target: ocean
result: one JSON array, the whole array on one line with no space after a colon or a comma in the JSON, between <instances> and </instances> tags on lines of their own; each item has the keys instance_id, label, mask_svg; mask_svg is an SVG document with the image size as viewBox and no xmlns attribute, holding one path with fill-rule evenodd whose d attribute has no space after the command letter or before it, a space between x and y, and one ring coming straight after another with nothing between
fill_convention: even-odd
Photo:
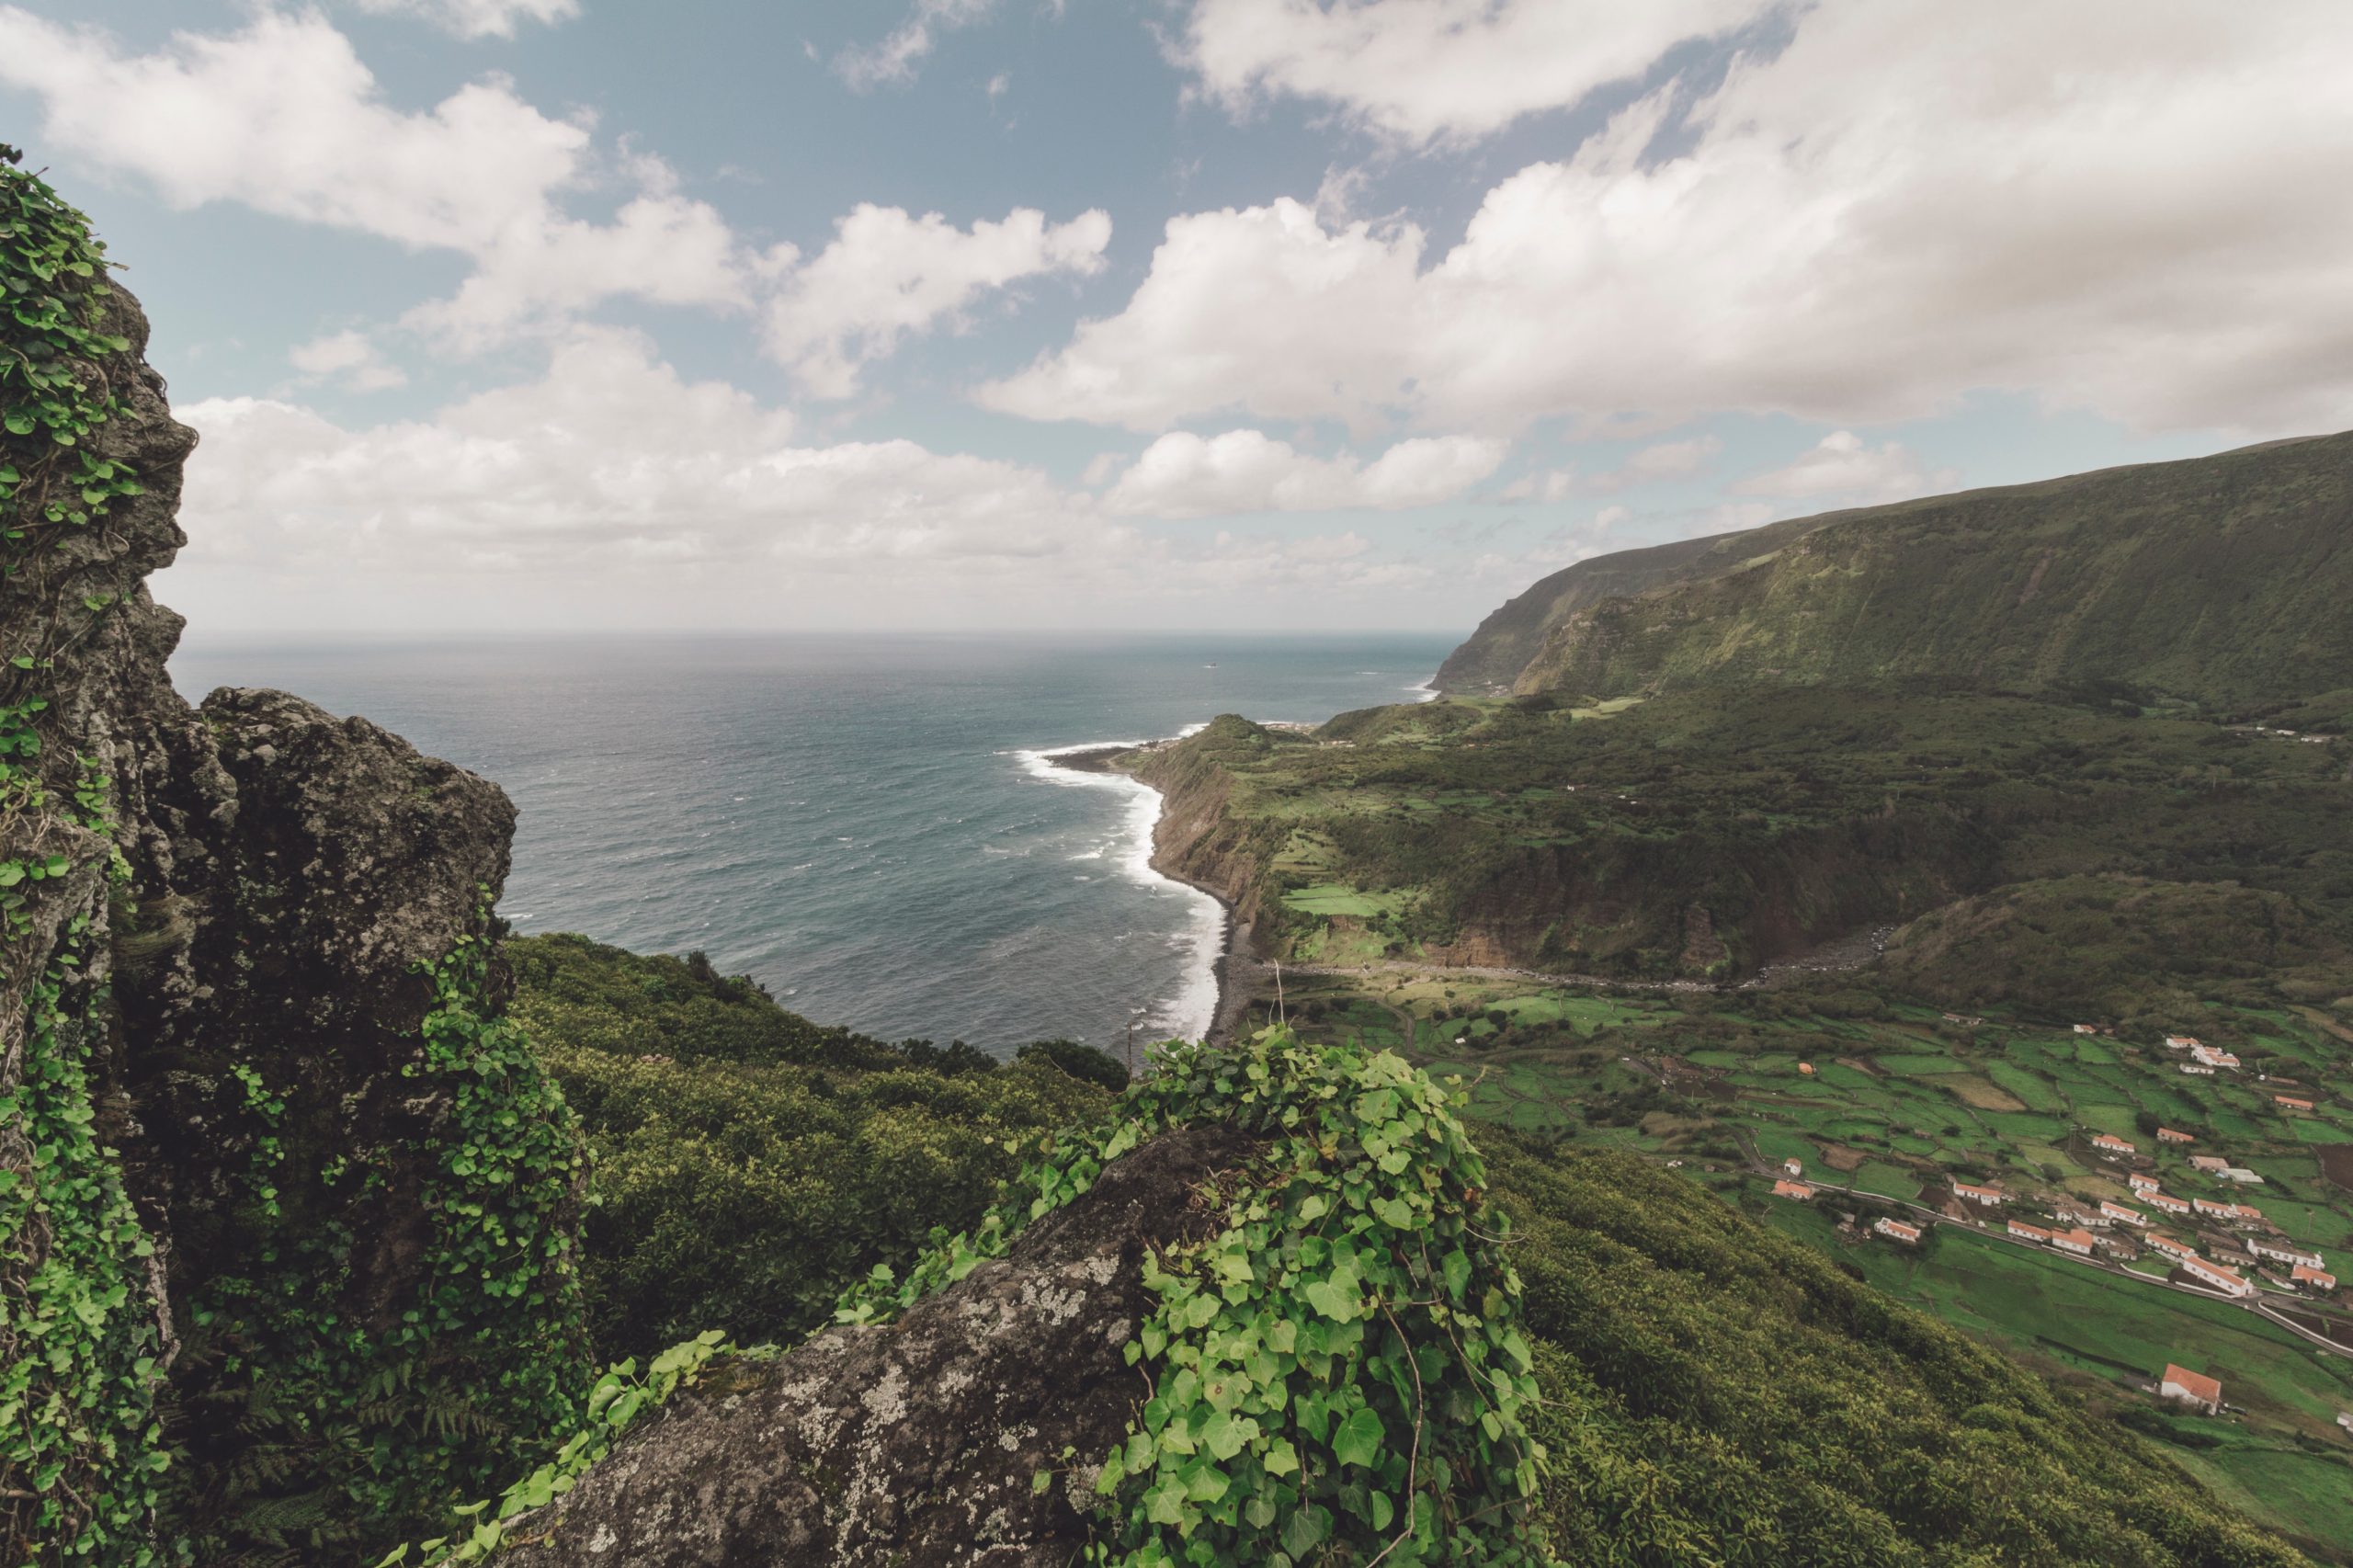
<instances>
[{"instance_id":1,"label":"ocean","mask_svg":"<svg viewBox=\"0 0 2353 1568\"><path fill-rule=\"evenodd\" d=\"M191 636L172 663L174 683L193 701L220 685L278 687L340 714L360 714L504 786L521 812L503 912L522 932L574 931L640 951L706 951L723 971L754 974L793 1011L888 1039L961 1040L1001 1053L1032 1039L1068 1037L1115 1049L1131 1026L1139 1041L1199 1035L1211 1020L1222 913L1208 896L1159 877L1146 864L1157 796L1130 780L1051 767L1048 751L1177 734L1229 710L1264 721L1318 722L1351 708L1413 700L1457 637L1407 634L1366 637L1071 636L837 636L246 642Z\"/></svg>"}]
</instances>

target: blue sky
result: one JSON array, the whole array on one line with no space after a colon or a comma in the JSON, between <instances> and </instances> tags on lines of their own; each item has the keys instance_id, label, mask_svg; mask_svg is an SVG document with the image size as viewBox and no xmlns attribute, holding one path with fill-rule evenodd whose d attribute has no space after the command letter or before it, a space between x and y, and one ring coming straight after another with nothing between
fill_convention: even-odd
<instances>
[{"instance_id":1,"label":"blue sky","mask_svg":"<svg viewBox=\"0 0 2353 1568\"><path fill-rule=\"evenodd\" d=\"M157 592L214 633L536 629L1119 627L1464 628L1535 577L1585 555L1798 514L2353 426L2353 7L2321 0L1893 6L1861 0L1663 0L1635 8L1568 0L921 0L791 6L597 0L80 0L0 5L0 131L91 212L155 324L151 356L204 441L188 471L188 549Z\"/></svg>"}]
</instances>

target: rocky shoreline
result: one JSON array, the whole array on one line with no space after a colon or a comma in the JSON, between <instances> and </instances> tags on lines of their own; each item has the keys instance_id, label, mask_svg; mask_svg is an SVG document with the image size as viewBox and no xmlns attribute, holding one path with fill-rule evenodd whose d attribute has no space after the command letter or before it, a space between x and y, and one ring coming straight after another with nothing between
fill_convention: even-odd
<instances>
[{"instance_id":1,"label":"rocky shoreline","mask_svg":"<svg viewBox=\"0 0 2353 1568\"><path fill-rule=\"evenodd\" d=\"M1210 896L1217 902L1223 915L1220 951L1211 969L1217 991L1217 1000L1205 1038L1211 1044L1225 1044L1234 1039L1247 1011L1272 971L1255 953L1251 924L1239 918L1234 902L1219 890L1182 875L1167 864L1159 842L1157 818L1150 863L1155 873ZM1118 758L1157 750L1175 743L1166 740L1133 744L1108 744L1045 754L1049 764L1079 772L1128 775L1130 770L1115 766Z\"/></svg>"}]
</instances>

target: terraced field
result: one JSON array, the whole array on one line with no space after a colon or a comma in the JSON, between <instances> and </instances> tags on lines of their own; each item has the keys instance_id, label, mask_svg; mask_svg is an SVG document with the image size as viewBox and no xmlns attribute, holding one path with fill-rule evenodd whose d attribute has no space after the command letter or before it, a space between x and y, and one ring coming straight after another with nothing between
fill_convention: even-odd
<instances>
[{"instance_id":1,"label":"terraced field","mask_svg":"<svg viewBox=\"0 0 2353 1568\"><path fill-rule=\"evenodd\" d=\"M1885 1290L2009 1348L2143 1424L2157 1421L2180 1462L2227 1497L2308 1540L2353 1541L2353 1442L2334 1417L2353 1406L2353 1358L2333 1356L2238 1305L2164 1289L2166 1266L2152 1253L2133 1264L2145 1284L1961 1224L1939 1225L1919 1253L1864 1240L1837 1223L1842 1193L1804 1205L1769 1199L1769 1174L1787 1158L1802 1161L1808 1178L1895 1202L1949 1207L1951 1178L2000 1185L2028 1206L2057 1197L2134 1201L2123 1165L2095 1152L2089 1137L2104 1131L2138 1146L2133 1164L2177 1197L2252 1201L2281 1233L2353 1277L2353 1062L2327 1014L2217 1007L2183 1027L2232 1043L2245 1070L2202 1078L2179 1072L2183 1055L2154 1042L2076 1035L2070 1028L1999 1017L1957 1023L1937 1011L1842 992L1809 998L1770 993L1655 998L1554 988L1464 974L1414 976L1301 977L1287 987L1289 1017L1311 1035L1395 1050L1461 1078L1474 1113L1530 1133L1625 1146L1669 1162L1852 1266ZM2219 1375L2236 1411L2225 1420L2160 1417L2139 1386L2169 1360ZM2191 1154L2219 1155L2266 1178L2259 1187L2237 1187L2193 1168ZM2316 1110L2290 1115L2273 1101L2283 1079ZM2197 1139L2188 1146L2156 1141L2159 1124Z\"/></svg>"}]
</instances>

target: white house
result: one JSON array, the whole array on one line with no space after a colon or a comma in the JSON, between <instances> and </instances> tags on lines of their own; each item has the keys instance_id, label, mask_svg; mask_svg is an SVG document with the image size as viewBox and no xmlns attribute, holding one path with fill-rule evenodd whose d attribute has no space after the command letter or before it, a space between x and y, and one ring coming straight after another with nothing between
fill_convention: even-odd
<instances>
[{"instance_id":1,"label":"white house","mask_svg":"<svg viewBox=\"0 0 2353 1568\"><path fill-rule=\"evenodd\" d=\"M1919 1227L1888 1218L1881 1218L1875 1221L1872 1228L1877 1233L1904 1244L1917 1245L1923 1233Z\"/></svg>"},{"instance_id":2,"label":"white house","mask_svg":"<svg viewBox=\"0 0 2353 1568\"><path fill-rule=\"evenodd\" d=\"M2105 1133L2097 1133L2089 1140L2093 1147L2104 1153L2130 1154L2135 1152L2136 1146L2133 1142Z\"/></svg>"},{"instance_id":3,"label":"white house","mask_svg":"<svg viewBox=\"0 0 2353 1568\"><path fill-rule=\"evenodd\" d=\"M2125 1205L2104 1199L2100 1206L2100 1212L2106 1218L2137 1227L2144 1227L2149 1223L2145 1216Z\"/></svg>"},{"instance_id":4,"label":"white house","mask_svg":"<svg viewBox=\"0 0 2353 1568\"><path fill-rule=\"evenodd\" d=\"M2218 1380L2169 1363L2161 1376L2158 1392L2161 1397L2191 1404L2210 1415L2219 1414L2222 1404L2221 1386Z\"/></svg>"},{"instance_id":5,"label":"white house","mask_svg":"<svg viewBox=\"0 0 2353 1568\"><path fill-rule=\"evenodd\" d=\"M2257 1293L2257 1286L2228 1269L2194 1256L2181 1260L2182 1270L2211 1287L2234 1297L2249 1297Z\"/></svg>"},{"instance_id":6,"label":"white house","mask_svg":"<svg viewBox=\"0 0 2353 1568\"><path fill-rule=\"evenodd\" d=\"M1956 1197L1985 1208L1995 1208L2006 1201L2006 1195L1996 1188L1977 1186L1954 1180L1952 1187Z\"/></svg>"},{"instance_id":7,"label":"white house","mask_svg":"<svg viewBox=\"0 0 2353 1568\"><path fill-rule=\"evenodd\" d=\"M2058 1249L2080 1256L2089 1256L2093 1254L2097 1238L2089 1232L2081 1228L2052 1234L2049 1238L2050 1244Z\"/></svg>"},{"instance_id":8,"label":"white house","mask_svg":"<svg viewBox=\"0 0 2353 1568\"><path fill-rule=\"evenodd\" d=\"M2251 1238L2245 1244L2248 1250L2256 1256L2292 1266L2299 1265L2316 1269L2325 1267L2325 1258L2316 1252L2306 1251L2289 1244L2260 1238Z\"/></svg>"}]
</instances>

